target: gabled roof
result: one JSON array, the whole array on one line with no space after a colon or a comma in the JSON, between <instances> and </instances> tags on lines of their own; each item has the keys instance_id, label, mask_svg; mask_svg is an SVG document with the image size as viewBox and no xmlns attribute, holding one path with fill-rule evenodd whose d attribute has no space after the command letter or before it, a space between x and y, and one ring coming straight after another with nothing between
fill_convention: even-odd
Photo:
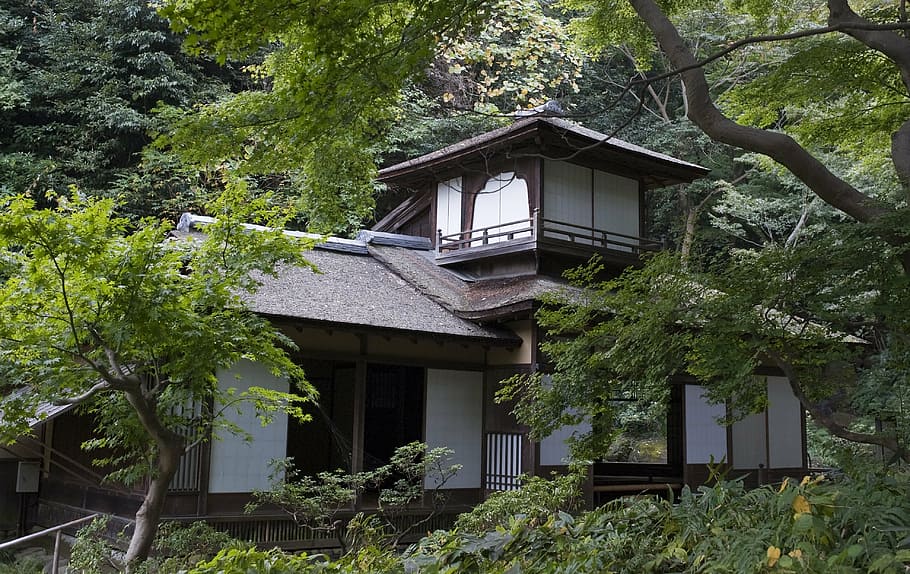
<instances>
[{"instance_id":1,"label":"gabled roof","mask_svg":"<svg viewBox=\"0 0 910 574\"><path fill-rule=\"evenodd\" d=\"M516 145L532 142L542 137L548 139L550 143L563 148L568 153L554 153L551 159L570 160L582 157L597 157L606 161L626 163L640 170L649 185L666 185L691 181L708 173L708 168L669 156L581 126L561 118L536 116L520 119L509 125L454 144L439 150L380 170L378 180L385 182L409 179L421 173L442 171L454 164L471 161L475 156L487 156L494 151L507 151Z\"/></svg>"}]
</instances>

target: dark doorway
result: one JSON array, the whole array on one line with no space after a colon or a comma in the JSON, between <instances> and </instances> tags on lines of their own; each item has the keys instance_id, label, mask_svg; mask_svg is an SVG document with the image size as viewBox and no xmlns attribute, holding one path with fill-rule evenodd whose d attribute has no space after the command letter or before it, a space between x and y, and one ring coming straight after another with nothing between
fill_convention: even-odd
<instances>
[{"instance_id":1,"label":"dark doorway","mask_svg":"<svg viewBox=\"0 0 910 574\"><path fill-rule=\"evenodd\" d=\"M288 421L287 456L293 458L295 466L303 475L314 475L320 472L339 469L351 471L351 451L353 427L355 366L353 362L325 361L310 360L302 363L307 379L319 392L318 405L306 405L304 410L312 417L311 421L302 423L294 419Z\"/></svg>"},{"instance_id":2,"label":"dark doorway","mask_svg":"<svg viewBox=\"0 0 910 574\"><path fill-rule=\"evenodd\" d=\"M372 470L388 462L396 448L414 441L422 440L424 401L424 369L419 367L369 364L367 370L364 439L364 469Z\"/></svg>"}]
</instances>

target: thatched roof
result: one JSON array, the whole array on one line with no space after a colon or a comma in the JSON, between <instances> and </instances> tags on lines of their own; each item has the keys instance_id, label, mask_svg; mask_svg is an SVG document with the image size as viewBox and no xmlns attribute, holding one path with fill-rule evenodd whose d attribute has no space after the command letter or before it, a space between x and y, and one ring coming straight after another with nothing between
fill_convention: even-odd
<instances>
[{"instance_id":1,"label":"thatched roof","mask_svg":"<svg viewBox=\"0 0 910 574\"><path fill-rule=\"evenodd\" d=\"M496 344L516 344L515 336L506 332L485 327L459 317L373 257L344 253L317 248L306 254L306 259L316 266L318 273L303 267L284 267L276 278L264 277L262 286L248 302L253 310L264 315L296 319L353 328L367 328L423 334L430 336L465 338ZM391 248L397 250L410 251L405 248Z\"/></svg>"},{"instance_id":2,"label":"thatched roof","mask_svg":"<svg viewBox=\"0 0 910 574\"><path fill-rule=\"evenodd\" d=\"M397 234L363 231L353 240L329 239L317 244L304 256L318 271L303 267L284 266L276 277L260 276L261 288L247 300L251 310L264 315L348 328L404 332L434 337L469 339L495 345L513 345L520 342L513 333L476 322L496 318L497 310L531 302L545 292L565 288L564 283L540 276L474 281L436 265L428 238ZM178 235L193 234L210 222L210 218L185 215ZM292 236L302 235L296 232L286 232Z\"/></svg>"},{"instance_id":3,"label":"thatched roof","mask_svg":"<svg viewBox=\"0 0 910 574\"><path fill-rule=\"evenodd\" d=\"M466 280L456 273L435 264L431 253L385 246L370 245L370 253L385 265L429 297L460 317L468 319L483 319L495 316L498 311L504 311L517 304L532 303L546 293L573 289L564 281L544 276L535 275L479 280Z\"/></svg>"}]
</instances>

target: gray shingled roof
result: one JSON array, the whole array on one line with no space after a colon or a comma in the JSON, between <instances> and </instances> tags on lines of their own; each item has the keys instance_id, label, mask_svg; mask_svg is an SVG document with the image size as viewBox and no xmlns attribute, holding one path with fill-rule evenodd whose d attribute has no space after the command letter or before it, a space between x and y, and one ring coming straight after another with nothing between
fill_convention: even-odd
<instances>
[{"instance_id":1,"label":"gray shingled roof","mask_svg":"<svg viewBox=\"0 0 910 574\"><path fill-rule=\"evenodd\" d=\"M306 268L284 267L277 278L265 277L261 288L249 301L252 310L261 314L356 327L365 327L482 340L490 343L513 344L517 341L513 334L484 327L460 318L406 281L373 257L316 249L306 254L306 258L318 268L318 274ZM412 251L404 248L389 248L405 251Z\"/></svg>"},{"instance_id":2,"label":"gray shingled roof","mask_svg":"<svg viewBox=\"0 0 910 574\"><path fill-rule=\"evenodd\" d=\"M501 140L506 140L532 128L537 124L546 124L554 129L566 132L587 139L592 143L601 142L599 145L604 149L610 149L638 156L663 163L673 167L705 174L709 172L708 168L660 153L584 127L561 118L536 116L518 120L509 125L454 144L422 156L384 168L379 173L379 180L386 180L404 172L408 172L426 165L447 161L449 157L458 157Z\"/></svg>"}]
</instances>

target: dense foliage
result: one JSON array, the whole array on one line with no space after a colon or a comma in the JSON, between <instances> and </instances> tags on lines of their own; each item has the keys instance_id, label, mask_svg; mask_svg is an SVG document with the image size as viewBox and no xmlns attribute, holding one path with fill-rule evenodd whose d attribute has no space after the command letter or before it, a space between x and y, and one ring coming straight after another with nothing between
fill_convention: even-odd
<instances>
[{"instance_id":1,"label":"dense foliage","mask_svg":"<svg viewBox=\"0 0 910 574\"><path fill-rule=\"evenodd\" d=\"M485 531L439 531L431 534L401 555L371 547L332 562L320 556L291 556L275 551L229 549L191 570L192 574L247 572L396 572L445 574L490 573L567 574L572 572L659 573L684 572L734 572L740 574L769 572L838 573L871 572L900 574L910 565L910 501L904 495L910 485L906 476L871 476L864 479L826 479L821 477L745 491L740 482L726 482L692 491L685 489L676 503L651 497L624 498L595 511L574 515L559 511L545 515L516 513L505 522ZM532 491L526 491L525 501L533 504Z\"/></svg>"},{"instance_id":2,"label":"dense foliage","mask_svg":"<svg viewBox=\"0 0 910 574\"><path fill-rule=\"evenodd\" d=\"M0 8L0 111L0 190L6 195L25 193L42 203L48 189L62 195L73 184L92 196L119 197L122 211L138 216L179 214L179 209L199 208L205 200L199 196L206 184L193 172L186 171L173 159L155 152L142 153L154 133L165 128L153 111L161 104L188 107L220 97L241 84L237 70L218 67L210 60L189 57L181 49L182 40L148 3L131 0L93 1L43 0L35 2L8 2Z\"/></svg>"},{"instance_id":3,"label":"dense foliage","mask_svg":"<svg viewBox=\"0 0 910 574\"><path fill-rule=\"evenodd\" d=\"M128 560L144 558L151 544L170 480L184 451L221 432L240 432L221 418L222 409L245 401L253 404L265 423L279 410L303 417L295 403L316 394L286 353L292 343L263 318L248 310L243 296L257 290L256 273L273 274L280 263L302 264L304 244L281 233L283 213L268 206L265 198L250 200L243 181L232 181L223 196L210 208L222 216L199 239L169 240L170 224L146 219L140 229L131 232L128 219L115 216L113 201L60 197L56 208L38 208L31 198L18 197L6 203L0 217L0 369L4 375L0 387L2 422L0 437L5 444L28 432L42 404L77 404L93 413L97 436L85 446L103 451L103 462L115 470L111 478L134 484L148 477L146 498L139 512ZM257 361L277 375L298 383L300 396L253 386L242 392L220 387L215 374L243 359ZM243 226L257 218L275 231L248 232Z\"/></svg>"},{"instance_id":4,"label":"dense foliage","mask_svg":"<svg viewBox=\"0 0 910 574\"><path fill-rule=\"evenodd\" d=\"M166 522L159 528L154 541L155 554L134 571L141 573L174 574L189 569L199 562L209 560L227 548L246 549L251 548L250 544L232 538L227 534L217 530L202 522L186 523ZM97 518L77 532L76 537L70 549L69 568L83 574L102 574L120 569L115 557L120 553L109 539L109 520L105 517Z\"/></svg>"},{"instance_id":5,"label":"dense foliage","mask_svg":"<svg viewBox=\"0 0 910 574\"><path fill-rule=\"evenodd\" d=\"M458 464L449 464L453 451L444 447L430 448L424 443L414 442L397 448L388 462L372 470L350 473L339 470L322 472L315 476L303 475L294 468L292 460L276 461L271 489L253 492L253 502L246 507L248 512L264 505L276 507L290 516L296 524L334 535L344 554L357 551L368 545L393 550L410 532L417 532L443 508L449 498L444 486L462 467ZM376 506L367 512L358 512L346 522L339 517L343 513L357 507L364 495L375 495ZM416 520L404 525L398 519L413 506L417 512Z\"/></svg>"}]
</instances>

